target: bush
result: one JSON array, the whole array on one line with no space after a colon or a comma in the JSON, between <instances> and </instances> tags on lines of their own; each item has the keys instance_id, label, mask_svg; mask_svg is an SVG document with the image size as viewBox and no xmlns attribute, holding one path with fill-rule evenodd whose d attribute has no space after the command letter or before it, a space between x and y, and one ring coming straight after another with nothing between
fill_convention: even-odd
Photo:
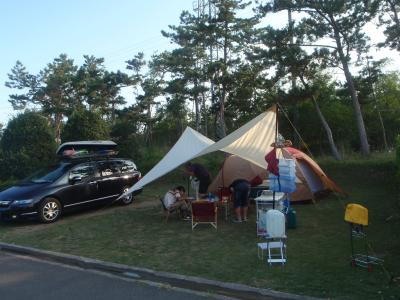
<instances>
[{"instance_id":1,"label":"bush","mask_svg":"<svg viewBox=\"0 0 400 300\"><path fill-rule=\"evenodd\" d=\"M396 139L396 158L397 174L397 178L400 183L400 135L398 135Z\"/></svg>"},{"instance_id":2,"label":"bush","mask_svg":"<svg viewBox=\"0 0 400 300\"><path fill-rule=\"evenodd\" d=\"M23 178L39 168L47 165L53 161L55 157L56 144L53 130L49 124L48 120L40 114L36 112L32 112L28 111L10 120L1 140L1 144L2 156L0 172L0 178L6 180L13 178Z\"/></svg>"}]
</instances>

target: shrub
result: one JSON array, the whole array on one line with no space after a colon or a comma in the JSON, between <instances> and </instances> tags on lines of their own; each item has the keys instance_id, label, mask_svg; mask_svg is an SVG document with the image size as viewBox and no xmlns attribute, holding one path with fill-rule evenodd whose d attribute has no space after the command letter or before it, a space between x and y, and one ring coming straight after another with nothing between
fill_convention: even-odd
<instances>
[{"instance_id":1,"label":"shrub","mask_svg":"<svg viewBox=\"0 0 400 300\"><path fill-rule=\"evenodd\" d=\"M398 135L396 139L396 160L397 172L397 176L399 183L400 181L400 135Z\"/></svg>"},{"instance_id":2,"label":"shrub","mask_svg":"<svg viewBox=\"0 0 400 300\"><path fill-rule=\"evenodd\" d=\"M10 120L1 140L2 159L1 162L0 175L1 179L6 180L13 178L21 178L26 177L30 173L52 162L55 157L56 144L53 131L47 119L37 112L28 111Z\"/></svg>"}]
</instances>

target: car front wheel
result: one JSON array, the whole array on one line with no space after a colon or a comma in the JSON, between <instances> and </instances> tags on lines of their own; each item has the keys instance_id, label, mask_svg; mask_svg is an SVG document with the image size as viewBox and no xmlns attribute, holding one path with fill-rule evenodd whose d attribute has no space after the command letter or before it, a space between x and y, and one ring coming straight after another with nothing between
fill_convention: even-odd
<instances>
[{"instance_id":1,"label":"car front wheel","mask_svg":"<svg viewBox=\"0 0 400 300\"><path fill-rule=\"evenodd\" d=\"M57 199L53 198L48 198L44 199L39 208L39 214L40 220L44 223L49 223L54 222L60 217L61 213L61 205L59 201Z\"/></svg>"},{"instance_id":2,"label":"car front wheel","mask_svg":"<svg viewBox=\"0 0 400 300\"><path fill-rule=\"evenodd\" d=\"M132 193L131 193L126 196L120 199L120 203L123 205L128 205L132 203L133 201L133 197ZM122 192L122 194L126 193L129 189L128 187L125 187Z\"/></svg>"}]
</instances>

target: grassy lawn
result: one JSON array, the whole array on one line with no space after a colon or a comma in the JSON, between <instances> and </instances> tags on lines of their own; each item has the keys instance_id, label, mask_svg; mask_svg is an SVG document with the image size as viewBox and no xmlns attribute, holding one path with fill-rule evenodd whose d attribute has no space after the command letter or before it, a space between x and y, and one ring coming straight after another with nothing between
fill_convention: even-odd
<instances>
[{"instance_id":1,"label":"grassy lawn","mask_svg":"<svg viewBox=\"0 0 400 300\"><path fill-rule=\"evenodd\" d=\"M369 241L376 255L384 259L386 269L396 277L400 277L400 201L398 185L393 178L394 171L393 158L357 160L340 163L329 161L322 162L322 166L333 179L350 195L343 200L332 196L315 204L295 205L299 228L288 230L288 263L284 268L277 266L269 267L257 258L255 220L254 207L250 208L251 215L249 223L234 224L219 218L218 231L206 226L200 226L192 233L190 224L172 217L166 225L155 195L163 193L171 184L171 179L165 179L149 186L133 205L127 208L118 206L66 216L56 224L44 225L29 222L0 224L0 240L50 250L176 273L199 276L229 282L238 282L254 286L312 296L340 299L400 299L400 281L390 283L387 274L378 266L371 273L362 268L350 268L350 251L349 226L343 220L344 208L347 203L360 203L368 208L370 223L367 229Z\"/></svg>"}]
</instances>

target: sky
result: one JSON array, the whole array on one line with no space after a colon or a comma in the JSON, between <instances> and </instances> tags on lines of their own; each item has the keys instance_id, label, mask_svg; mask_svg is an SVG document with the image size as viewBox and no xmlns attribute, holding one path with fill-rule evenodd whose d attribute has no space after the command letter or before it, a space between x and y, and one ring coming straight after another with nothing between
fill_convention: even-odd
<instances>
[{"instance_id":1,"label":"sky","mask_svg":"<svg viewBox=\"0 0 400 300\"><path fill-rule=\"evenodd\" d=\"M116 0L112 1L96 0L13 0L11 1L0 1L0 123L6 124L11 117L16 115L8 101L8 97L13 91L3 85L8 79L7 75L15 64L17 60L21 61L31 74L36 74L55 58L64 53L74 60L77 65L83 64L83 55L92 55L105 58L105 65L109 71L124 70L126 66L125 61L132 58L136 53L143 51L148 59L156 51L160 52L171 47L169 40L161 36L161 30L168 30L168 25L178 25L180 13L184 10L192 10L193 4L191 0Z\"/></svg>"},{"instance_id":2,"label":"sky","mask_svg":"<svg viewBox=\"0 0 400 300\"><path fill-rule=\"evenodd\" d=\"M64 53L74 60L76 65L81 65L83 61L83 55L92 55L105 58L105 67L110 71L125 70L125 61L132 58L137 52L144 52L146 59L154 53L173 48L168 39L161 36L161 30L168 30L168 25L178 25L180 13L184 10L192 11L194 0L116 0L112 1L98 0L17 0L7 1L0 1L0 123L6 125L7 121L18 113L12 110L8 95L14 92L3 84L8 80L7 75L15 64L17 60L21 61L29 73L36 74L55 58ZM396 69L400 62L398 54L384 50L374 52L377 58L388 57L394 58L394 62L391 66ZM368 30L373 32L374 40L382 40L383 35L371 25ZM287 18L283 15L268 18L271 23L280 23ZM134 101L134 93L124 93L124 97L132 97L126 100L130 103Z\"/></svg>"}]
</instances>

